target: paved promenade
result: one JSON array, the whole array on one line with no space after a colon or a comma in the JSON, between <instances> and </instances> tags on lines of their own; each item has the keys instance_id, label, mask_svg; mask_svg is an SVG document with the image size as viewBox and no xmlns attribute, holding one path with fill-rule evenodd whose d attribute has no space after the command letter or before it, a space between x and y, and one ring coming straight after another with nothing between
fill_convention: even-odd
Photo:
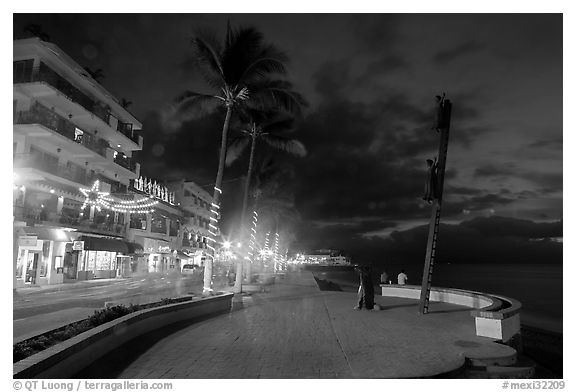
<instances>
[{"instance_id":1,"label":"paved promenade","mask_svg":"<svg viewBox=\"0 0 576 392\"><path fill-rule=\"evenodd\" d=\"M462 366L466 352L489 356L508 355L514 349L475 336L473 319L466 308L445 304L431 304L431 313L424 316L418 314L417 302L409 299L376 297L376 302L384 307L379 311L353 310L355 294L342 292L320 292L310 272L301 272L286 276L271 287L269 292L244 296L229 314L198 322L175 331L163 331L152 336L141 337L97 362L77 377L108 378L299 378L384 378L431 377L448 373Z\"/></svg>"}]
</instances>

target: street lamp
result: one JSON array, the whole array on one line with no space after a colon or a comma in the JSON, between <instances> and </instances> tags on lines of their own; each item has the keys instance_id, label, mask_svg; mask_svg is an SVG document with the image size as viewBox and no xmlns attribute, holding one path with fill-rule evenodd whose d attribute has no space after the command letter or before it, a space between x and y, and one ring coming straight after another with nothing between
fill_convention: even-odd
<instances>
[{"instance_id":1,"label":"street lamp","mask_svg":"<svg viewBox=\"0 0 576 392\"><path fill-rule=\"evenodd\" d=\"M229 249L231 247L231 243L230 241L226 241L223 243L223 247L226 249Z\"/></svg>"}]
</instances>

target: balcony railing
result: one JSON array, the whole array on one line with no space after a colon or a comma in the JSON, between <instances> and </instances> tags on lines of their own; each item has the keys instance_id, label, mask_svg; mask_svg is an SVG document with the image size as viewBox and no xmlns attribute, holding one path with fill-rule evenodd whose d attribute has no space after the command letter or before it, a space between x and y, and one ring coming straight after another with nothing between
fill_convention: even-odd
<instances>
[{"instance_id":1,"label":"balcony railing","mask_svg":"<svg viewBox=\"0 0 576 392\"><path fill-rule=\"evenodd\" d=\"M14 83L39 82L45 82L52 86L64 94L73 101L77 103L101 119L107 124L110 125L110 113L108 109L85 94L45 64L40 62L40 66L31 68L23 67L14 67L14 73L13 77Z\"/></svg>"},{"instance_id":2,"label":"balcony railing","mask_svg":"<svg viewBox=\"0 0 576 392\"><path fill-rule=\"evenodd\" d=\"M58 226L64 226L84 231L103 233L124 236L126 228L124 224L110 222L108 221L100 223L95 222L80 216L75 217L65 214L63 209L62 215L54 212L48 212L40 207L24 206L14 206L14 217L21 220Z\"/></svg>"},{"instance_id":3,"label":"balcony railing","mask_svg":"<svg viewBox=\"0 0 576 392\"><path fill-rule=\"evenodd\" d=\"M13 163L15 168L33 168L81 184L88 186L92 185L98 177L87 172L77 166L70 166L60 165L55 161L51 159L47 159L44 155L31 153L29 154L20 154L16 156Z\"/></svg>"},{"instance_id":4,"label":"balcony railing","mask_svg":"<svg viewBox=\"0 0 576 392\"><path fill-rule=\"evenodd\" d=\"M124 123L118 120L117 131L121 133L133 141L134 143L139 144L139 139L137 134L133 129L133 124L131 123Z\"/></svg>"},{"instance_id":5,"label":"balcony railing","mask_svg":"<svg viewBox=\"0 0 576 392\"><path fill-rule=\"evenodd\" d=\"M111 125L110 116L111 118L110 108L97 100L84 93L69 82L45 64L41 62L39 67L21 66L17 63L23 63L30 62L30 60L25 60L20 62L14 62L13 83L43 82L47 83L61 92L74 102L77 103L102 120L108 125ZM133 131L131 123L125 123L118 121L117 131L123 134L138 144L138 137Z\"/></svg>"},{"instance_id":6,"label":"balcony railing","mask_svg":"<svg viewBox=\"0 0 576 392\"><path fill-rule=\"evenodd\" d=\"M135 173L136 171L136 162L131 160L131 158L126 157L125 158L123 154L119 153L118 153L116 157L114 158L114 162L123 167Z\"/></svg>"},{"instance_id":7,"label":"balcony railing","mask_svg":"<svg viewBox=\"0 0 576 392\"><path fill-rule=\"evenodd\" d=\"M37 102L27 111L18 112L16 119L15 117L16 124L40 124L58 133L67 138L80 144L106 158L106 150L109 146L109 143L102 139L85 132L81 135L76 132L77 127L71 122L65 118L53 112Z\"/></svg>"}]
</instances>

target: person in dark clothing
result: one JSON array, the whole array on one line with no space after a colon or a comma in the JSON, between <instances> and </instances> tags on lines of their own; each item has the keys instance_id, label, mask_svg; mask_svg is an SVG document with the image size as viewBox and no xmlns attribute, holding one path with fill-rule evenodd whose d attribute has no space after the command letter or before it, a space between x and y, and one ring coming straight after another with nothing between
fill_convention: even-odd
<instances>
[{"instance_id":1,"label":"person in dark clothing","mask_svg":"<svg viewBox=\"0 0 576 392\"><path fill-rule=\"evenodd\" d=\"M374 309L374 289L373 285L372 278L371 268L367 266L359 266L355 269L359 272L360 278L360 284L358 294L358 303L355 309L361 309L364 307L368 310Z\"/></svg>"},{"instance_id":2,"label":"person in dark clothing","mask_svg":"<svg viewBox=\"0 0 576 392\"><path fill-rule=\"evenodd\" d=\"M437 158L434 158L434 160L428 159L426 161L428 166L427 177L425 187L425 193L422 199L426 201L430 204L437 198L438 166Z\"/></svg>"}]
</instances>

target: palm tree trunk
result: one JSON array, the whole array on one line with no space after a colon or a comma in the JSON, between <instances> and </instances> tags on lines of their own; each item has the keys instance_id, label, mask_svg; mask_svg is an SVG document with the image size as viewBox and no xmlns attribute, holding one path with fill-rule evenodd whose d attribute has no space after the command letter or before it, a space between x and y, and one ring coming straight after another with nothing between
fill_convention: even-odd
<instances>
[{"instance_id":1,"label":"palm tree trunk","mask_svg":"<svg viewBox=\"0 0 576 392\"><path fill-rule=\"evenodd\" d=\"M256 136L255 131L252 135L251 151L250 154L249 163L243 198L243 203L241 215L240 226L240 233L242 233L242 237L244 245L246 244L249 234L249 230L246 230L245 226L245 219L248 201L249 192L255 152L256 142ZM247 260L247 264L246 275L248 283L252 282L251 281L251 267L252 259ZM242 277L239 278L237 274L236 278L235 289L241 292ZM241 259L238 263L242 263Z\"/></svg>"},{"instance_id":2,"label":"palm tree trunk","mask_svg":"<svg viewBox=\"0 0 576 392\"><path fill-rule=\"evenodd\" d=\"M226 115L222 131L222 136L218 170L213 195L213 202L215 205L219 205L220 193L222 182L225 163L227 144L227 135L233 106L227 105ZM212 294L212 274L213 260L215 256L214 250L211 257L206 258L204 269L204 275L203 294ZM210 237L213 241L209 241L211 246L215 247L216 243L216 235L211 234ZM219 215L220 213L219 208L212 207L211 209L218 212L218 216L214 217L219 220Z\"/></svg>"}]
</instances>

